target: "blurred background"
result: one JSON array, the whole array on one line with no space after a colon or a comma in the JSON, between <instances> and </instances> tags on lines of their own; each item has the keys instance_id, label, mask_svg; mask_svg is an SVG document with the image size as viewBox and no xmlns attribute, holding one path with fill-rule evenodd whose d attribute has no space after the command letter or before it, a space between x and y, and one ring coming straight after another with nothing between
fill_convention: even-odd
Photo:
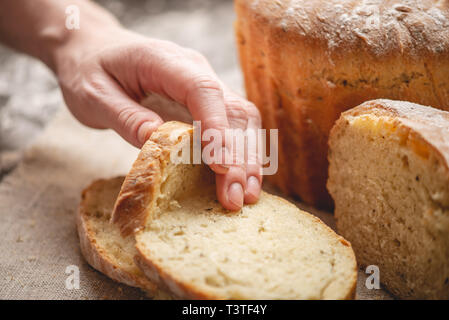
<instances>
[{"instance_id":1,"label":"blurred background","mask_svg":"<svg viewBox=\"0 0 449 320\"><path fill-rule=\"evenodd\" d=\"M240 73L234 41L233 25L234 17L232 0L98 0L97 2L114 14L125 27L150 37L170 40L182 45L198 50L206 56L222 80L235 90L242 93L242 77ZM0 44L0 180L13 169L16 163L20 160L21 152L43 129L58 109L65 107L56 79L46 66L40 62L10 49Z\"/></svg>"}]
</instances>

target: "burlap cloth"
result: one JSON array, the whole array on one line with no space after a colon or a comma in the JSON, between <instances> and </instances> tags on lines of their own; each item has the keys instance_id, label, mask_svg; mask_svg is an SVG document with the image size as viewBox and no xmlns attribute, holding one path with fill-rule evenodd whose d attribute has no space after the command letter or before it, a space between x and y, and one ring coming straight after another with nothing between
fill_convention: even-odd
<instances>
[{"instance_id":1,"label":"burlap cloth","mask_svg":"<svg viewBox=\"0 0 449 320\"><path fill-rule=\"evenodd\" d=\"M125 143L113 132L88 129L78 124L63 108L29 149L24 151L22 160L14 170L0 182L0 299L140 299L146 297L141 291L114 282L87 265L80 252L74 217L79 202L81 190L94 179L113 176L126 173L138 151ZM123 2L103 2L133 29L148 35L169 39L198 49L206 54L222 79L238 91L242 91L240 74L235 55L234 38L232 32L232 4L228 2L215 2L206 13L199 11L168 11L150 19L145 18L158 1L135 2L134 11L128 9ZM358 284L357 297L363 299L380 299L389 297L383 290L368 290L364 287L366 275L360 271ZM67 266L78 266L80 274L80 289L66 289L66 281L69 276L66 272ZM333 228L334 224L332 214L313 211ZM189 1L193 8L199 8L196 1ZM177 26L180 20L184 24L181 31Z\"/></svg>"},{"instance_id":2,"label":"burlap cloth","mask_svg":"<svg viewBox=\"0 0 449 320\"><path fill-rule=\"evenodd\" d=\"M74 217L81 191L91 180L100 177L108 177L125 173L136 155L136 150L122 141L112 132L96 131L83 127L76 122L64 111L58 115L32 147L25 152L23 160L11 174L4 178L0 186L0 232L2 239L0 243L0 298L13 299L80 299L119 298L139 298L143 296L139 291L116 284L92 269L86 264L80 252ZM78 266L80 271L80 289L66 290L66 268L71 265Z\"/></svg>"},{"instance_id":3,"label":"burlap cloth","mask_svg":"<svg viewBox=\"0 0 449 320\"><path fill-rule=\"evenodd\" d=\"M111 131L99 131L86 128L77 123L64 109L57 116L29 149L25 151L24 158L12 173L5 177L0 186L0 232L2 239L0 243L0 299L107 299L128 298L137 299L146 297L139 290L115 283L87 265L80 252L74 217L79 201L81 190L95 178L108 177L126 173L138 151L127 144ZM384 298L389 297L381 290L367 290L364 285L365 276L361 271L359 275L358 298ZM66 289L66 268L72 265L78 266L80 271L80 289ZM313 211L328 224L333 227L333 216L329 213Z\"/></svg>"}]
</instances>

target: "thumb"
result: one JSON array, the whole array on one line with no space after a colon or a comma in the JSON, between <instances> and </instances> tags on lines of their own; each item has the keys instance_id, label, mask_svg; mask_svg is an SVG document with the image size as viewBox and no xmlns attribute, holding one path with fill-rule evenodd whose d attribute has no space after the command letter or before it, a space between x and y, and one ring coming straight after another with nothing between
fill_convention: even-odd
<instances>
[{"instance_id":1,"label":"thumb","mask_svg":"<svg viewBox=\"0 0 449 320\"><path fill-rule=\"evenodd\" d=\"M107 116L108 127L113 129L122 137L131 144L138 148L141 148L151 135L163 122L159 115L152 111L144 107L132 99L126 94L121 86L111 79L110 85L114 87L109 90L108 101L109 106L106 108L108 109Z\"/></svg>"},{"instance_id":2,"label":"thumb","mask_svg":"<svg viewBox=\"0 0 449 320\"><path fill-rule=\"evenodd\" d=\"M125 101L121 104L117 104L114 108L114 118L111 127L127 141L138 148L141 148L145 142L149 139L151 135L164 121L155 113L131 100L129 101Z\"/></svg>"}]
</instances>

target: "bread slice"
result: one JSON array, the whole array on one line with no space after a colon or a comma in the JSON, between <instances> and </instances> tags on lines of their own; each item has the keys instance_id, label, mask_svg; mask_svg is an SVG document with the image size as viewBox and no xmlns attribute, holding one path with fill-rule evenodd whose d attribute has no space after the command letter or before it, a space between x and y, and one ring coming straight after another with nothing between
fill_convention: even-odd
<instances>
[{"instance_id":1,"label":"bread slice","mask_svg":"<svg viewBox=\"0 0 449 320\"><path fill-rule=\"evenodd\" d=\"M117 226L109 222L114 204L125 177L117 177L107 180L101 179L95 181L82 192L82 197L77 216L77 224L80 243L82 253L87 261L91 266L114 280L134 287L138 287L146 291L151 296L155 296L157 287L152 282L148 280L134 263L133 258L137 252L135 248L135 241L133 236L126 237L122 237Z\"/></svg>"},{"instance_id":2,"label":"bread slice","mask_svg":"<svg viewBox=\"0 0 449 320\"><path fill-rule=\"evenodd\" d=\"M405 102L386 100L373 100L342 114L331 133L329 159L330 163L328 188L335 202L335 213L338 231L353 244L359 264L364 265L378 265L380 272L380 280L392 293L402 298L449 299L449 113L428 107Z\"/></svg>"},{"instance_id":3,"label":"bread slice","mask_svg":"<svg viewBox=\"0 0 449 320\"><path fill-rule=\"evenodd\" d=\"M173 122L162 125L143 149L124 182L116 204L113 219L125 234L134 230L137 250L136 262L150 280L173 293L177 298L196 299L346 299L354 297L357 273L355 257L350 244L335 233L317 218L300 210L294 205L278 197L263 192L258 203L254 205L247 205L239 212L225 211L218 202L216 196L213 172L206 165L176 164L169 160L171 156L191 147L192 128L183 124Z\"/></svg>"},{"instance_id":4,"label":"bread slice","mask_svg":"<svg viewBox=\"0 0 449 320\"><path fill-rule=\"evenodd\" d=\"M175 166L170 166L171 160L169 155L181 152L184 145L188 145L188 152L193 145L192 140L193 130L192 126L181 122L172 121L165 123L154 132L142 148L123 184L113 210L111 221L119 226L124 237L130 235L137 229L147 224L147 222L156 211L165 208L159 208L159 204L163 206L169 204L165 200L173 196L170 192L176 189L181 192L183 188L191 188L198 184L191 178L201 176L194 173L199 170L205 170L202 166L187 165L179 166L185 171L176 176L171 175L171 171ZM182 186L182 188L175 188L171 184ZM170 174L172 179L167 179Z\"/></svg>"}]
</instances>

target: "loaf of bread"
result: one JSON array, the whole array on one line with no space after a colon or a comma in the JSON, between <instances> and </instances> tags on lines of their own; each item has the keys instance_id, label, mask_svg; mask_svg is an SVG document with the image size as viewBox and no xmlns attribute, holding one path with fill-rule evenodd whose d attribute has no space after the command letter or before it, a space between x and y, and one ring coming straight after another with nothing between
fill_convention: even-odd
<instances>
[{"instance_id":1,"label":"loaf of bread","mask_svg":"<svg viewBox=\"0 0 449 320\"><path fill-rule=\"evenodd\" d=\"M394 294L402 298L435 299L449 299L449 113L432 108L406 102L386 100L373 100L343 113L331 131L329 145L329 173L328 188L335 202L335 213L338 231L352 243L359 263L363 266L374 265L379 267L381 282Z\"/></svg>"},{"instance_id":2,"label":"loaf of bread","mask_svg":"<svg viewBox=\"0 0 449 320\"><path fill-rule=\"evenodd\" d=\"M149 279L159 287L182 299L349 299L354 297L357 273L357 266L351 245L317 218L300 210L294 205L278 197L263 192L257 204L244 206L239 212L227 212L216 199L214 173L205 165L175 164L171 157L190 149L193 130L191 126L177 122L168 122L161 126L144 146L124 182L116 202L112 220L121 230L124 237L134 236L137 250L136 263Z\"/></svg>"},{"instance_id":3,"label":"loaf of bread","mask_svg":"<svg viewBox=\"0 0 449 320\"><path fill-rule=\"evenodd\" d=\"M234 0L237 15L236 32L247 95L261 111L264 128L279 129L279 171L271 180L284 191L299 196L307 203L322 206L332 204L325 187L327 176L327 143L330 130L342 111L347 110L371 99L384 98L410 101L442 109L449 110L449 18L449 1L429 0L369 0Z\"/></svg>"}]
</instances>

